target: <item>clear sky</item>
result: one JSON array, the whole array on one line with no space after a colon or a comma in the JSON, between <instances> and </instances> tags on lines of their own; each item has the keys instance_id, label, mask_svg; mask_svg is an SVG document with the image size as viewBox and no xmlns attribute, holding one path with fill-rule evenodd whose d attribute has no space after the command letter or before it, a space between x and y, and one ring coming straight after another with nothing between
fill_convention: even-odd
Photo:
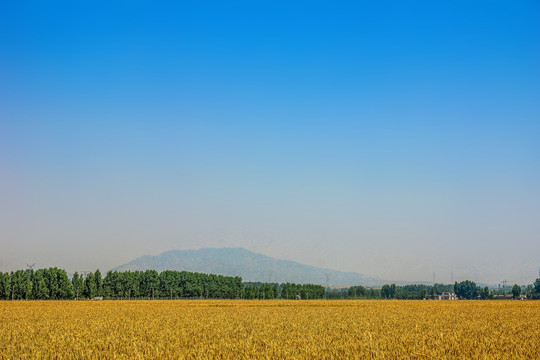
<instances>
[{"instance_id":1,"label":"clear sky","mask_svg":"<svg viewBox=\"0 0 540 360\"><path fill-rule=\"evenodd\" d=\"M132 1L84 2L3 1L0 5L0 272L21 268L36 262L36 267L57 266L69 271L106 270L144 254L157 254L165 250L207 247L242 247L276 257L394 280L431 280L434 271L439 282L469 278L481 282L516 281L530 284L538 274L540 259L540 7L539 1L180 1L168 3Z\"/></svg>"}]
</instances>

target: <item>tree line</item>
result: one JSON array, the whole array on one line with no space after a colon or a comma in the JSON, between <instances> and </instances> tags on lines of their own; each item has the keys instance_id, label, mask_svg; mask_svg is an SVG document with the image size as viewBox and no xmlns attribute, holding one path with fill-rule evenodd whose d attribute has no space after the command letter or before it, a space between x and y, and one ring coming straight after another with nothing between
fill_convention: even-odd
<instances>
[{"instance_id":1,"label":"tree line","mask_svg":"<svg viewBox=\"0 0 540 360\"><path fill-rule=\"evenodd\" d=\"M399 286L395 284L386 284L379 288L370 288L359 285L346 288L332 289L327 289L326 293L326 297L330 299L390 299L413 300L419 300L433 298L437 295L446 292L453 292L454 285L442 284L428 285L420 284L416 284Z\"/></svg>"},{"instance_id":2,"label":"tree line","mask_svg":"<svg viewBox=\"0 0 540 360\"><path fill-rule=\"evenodd\" d=\"M400 286L396 286L394 283L390 285L384 285L381 289L380 298L386 299L417 300L435 298L435 296L446 292L454 292L454 285L448 284L436 284L432 285L418 284L412 284Z\"/></svg>"},{"instance_id":3,"label":"tree line","mask_svg":"<svg viewBox=\"0 0 540 360\"><path fill-rule=\"evenodd\" d=\"M244 299L307 299L305 300L314 299L323 299L325 296L325 289L322 285L306 284L284 283L281 284L277 283L247 282L244 285Z\"/></svg>"},{"instance_id":4,"label":"tree line","mask_svg":"<svg viewBox=\"0 0 540 360\"><path fill-rule=\"evenodd\" d=\"M468 280L463 281L452 284L437 284L431 285L419 284L415 284L399 286L395 284L385 284L380 289L376 288L367 288L363 286L354 286L347 288L341 288L335 289L327 288L325 296L330 299L389 299L412 300L433 299L444 292L455 293L458 298L463 299L495 299L497 295L506 294L510 295L514 298L518 298L521 294L525 294L528 299L540 299L540 277L531 285L523 286L515 285L509 289L490 289L486 286L484 287L478 286L475 282Z\"/></svg>"},{"instance_id":5,"label":"tree line","mask_svg":"<svg viewBox=\"0 0 540 360\"><path fill-rule=\"evenodd\" d=\"M491 290L487 287L480 287L475 282L467 280L450 284L436 284L432 285L416 284L399 286L394 284L387 284L378 289L361 286L333 289L311 284L243 282L241 277L168 270L160 273L154 270L138 271L108 271L104 278L99 270L81 275L76 272L70 279L65 270L54 267L53 268L34 270L19 270L8 273L0 273L0 300L31 300L92 299L98 297L109 299L176 299L180 298L237 299L371 299L430 299L444 292L453 292L461 299L490 299L499 294L506 294L505 290ZM509 292L516 299L522 294L526 294L529 299L540 299L540 277L533 285L524 286L514 285Z\"/></svg>"},{"instance_id":6,"label":"tree line","mask_svg":"<svg viewBox=\"0 0 540 360\"><path fill-rule=\"evenodd\" d=\"M73 286L67 274L64 270L56 268L50 268L48 269L41 269L36 271L30 270L20 270L9 273L4 273L0 272L0 300L6 300L53 299L53 300L68 299L72 299L74 296Z\"/></svg>"},{"instance_id":7,"label":"tree line","mask_svg":"<svg viewBox=\"0 0 540 360\"><path fill-rule=\"evenodd\" d=\"M35 270L20 270L9 273L0 273L0 300L49 300L72 299L92 299L96 297L110 299L169 299L188 298L229 299L269 299L284 298L321 299L324 295L324 287L319 285L305 284L249 283L243 283L241 277L237 277L181 271L166 270L160 273L154 270L138 271L108 271L104 278L99 270L81 275L76 272L70 279L65 270L54 268Z\"/></svg>"}]
</instances>

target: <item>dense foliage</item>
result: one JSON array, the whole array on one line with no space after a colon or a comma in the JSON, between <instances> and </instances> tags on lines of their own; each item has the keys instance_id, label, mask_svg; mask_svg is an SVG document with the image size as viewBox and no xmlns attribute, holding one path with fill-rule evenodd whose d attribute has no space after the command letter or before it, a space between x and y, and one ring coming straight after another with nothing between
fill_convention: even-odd
<instances>
[{"instance_id":1,"label":"dense foliage","mask_svg":"<svg viewBox=\"0 0 540 360\"><path fill-rule=\"evenodd\" d=\"M41 300L56 299L89 299L100 297L111 299L174 299L181 298L234 299L258 299L295 298L299 296L303 299L322 299L324 295L324 286L307 284L248 283L244 284L241 278L219 275L167 270L160 273L154 270L121 272L115 271L109 271L103 279L99 270L88 273L84 276L74 273L70 281L66 271L56 268L36 270L21 270L9 273L0 273L0 300L28 300L37 299Z\"/></svg>"},{"instance_id":2,"label":"dense foliage","mask_svg":"<svg viewBox=\"0 0 540 360\"><path fill-rule=\"evenodd\" d=\"M203 298L232 299L241 297L242 289L242 281L240 277L230 277L218 275L173 271L168 270L160 273L154 270L148 270L144 271L130 271L122 272L112 271L108 272L103 281L103 296L107 298L121 299L140 298Z\"/></svg>"},{"instance_id":3,"label":"dense foliage","mask_svg":"<svg viewBox=\"0 0 540 360\"><path fill-rule=\"evenodd\" d=\"M110 299L173 299L186 298L209 299L301 299L305 300L316 299L431 299L444 292L454 292L461 299L493 299L493 294L488 287L481 288L471 281L467 280L448 285L444 284L427 285L423 284L415 284L399 286L395 284L385 285L380 289L357 286L346 288L325 288L320 285L286 283L282 284L274 283L251 282L243 283L241 278L219 275L167 270L160 273L154 270L138 271L110 271L103 277L99 270L81 275L75 272L70 280L65 270L53 268L35 270L20 270L9 273L0 273L0 300L21 300L92 299L98 297ZM512 286L511 293L515 299L522 293L529 298L540 299L540 278L533 284L522 288L517 285Z\"/></svg>"},{"instance_id":4,"label":"dense foliage","mask_svg":"<svg viewBox=\"0 0 540 360\"><path fill-rule=\"evenodd\" d=\"M322 299L324 296L324 287L319 285L305 284L300 285L300 284L287 283L283 284L281 294L282 298L287 299L293 299L297 298L304 299Z\"/></svg>"},{"instance_id":5,"label":"dense foliage","mask_svg":"<svg viewBox=\"0 0 540 360\"><path fill-rule=\"evenodd\" d=\"M9 300L7 299L15 300L44 299L42 300L70 299L74 297L74 293L73 286L67 274L64 270L56 268L49 268L35 271L31 270L20 270L9 273L0 273L0 299Z\"/></svg>"}]
</instances>

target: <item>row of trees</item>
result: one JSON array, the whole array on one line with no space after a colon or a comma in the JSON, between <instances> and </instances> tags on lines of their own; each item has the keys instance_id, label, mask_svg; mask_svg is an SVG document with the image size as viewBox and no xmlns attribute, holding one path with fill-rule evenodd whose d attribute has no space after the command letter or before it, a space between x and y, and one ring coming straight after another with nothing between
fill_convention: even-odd
<instances>
[{"instance_id":1,"label":"row of trees","mask_svg":"<svg viewBox=\"0 0 540 360\"><path fill-rule=\"evenodd\" d=\"M432 298L443 292L453 292L454 285L440 284L431 285L417 284L399 286L395 284L385 284L380 289L376 288L369 288L362 286L353 286L348 288L334 289L326 289L326 298L333 299L414 299L418 300Z\"/></svg>"},{"instance_id":2,"label":"row of trees","mask_svg":"<svg viewBox=\"0 0 540 360\"><path fill-rule=\"evenodd\" d=\"M207 298L230 299L241 297L243 289L242 278L236 277L168 270L160 273L154 270L128 272L109 271L103 279L98 270L94 273L88 273L84 278L75 272L72 280L75 297L89 298L100 297L115 299L145 298L149 299L164 298Z\"/></svg>"},{"instance_id":3,"label":"row of trees","mask_svg":"<svg viewBox=\"0 0 540 360\"><path fill-rule=\"evenodd\" d=\"M514 298L516 298L523 294L529 299L540 299L540 278L537 278L534 284L525 286L520 286L516 284L515 283L511 289L511 292Z\"/></svg>"},{"instance_id":4,"label":"row of trees","mask_svg":"<svg viewBox=\"0 0 540 360\"><path fill-rule=\"evenodd\" d=\"M380 298L380 293L379 289L367 288L363 286L352 286L354 287L349 287L347 290L347 296L350 298L359 299L357 298L364 299L375 299Z\"/></svg>"},{"instance_id":5,"label":"row of trees","mask_svg":"<svg viewBox=\"0 0 540 360\"><path fill-rule=\"evenodd\" d=\"M384 299L405 299L416 300L434 298L435 296L444 292L454 292L454 285L442 284L427 285L421 284L413 284L401 286L397 286L394 284L390 285L384 285L380 291L380 297Z\"/></svg>"},{"instance_id":6,"label":"row of trees","mask_svg":"<svg viewBox=\"0 0 540 360\"><path fill-rule=\"evenodd\" d=\"M20 270L9 273L0 273L0 299L4 300L37 299L72 299L74 296L73 286L67 274L64 270L56 268L49 268L35 271L31 270Z\"/></svg>"},{"instance_id":7,"label":"row of trees","mask_svg":"<svg viewBox=\"0 0 540 360\"><path fill-rule=\"evenodd\" d=\"M307 284L248 283L244 284L241 278L237 277L169 270L159 273L154 270L117 272L119 271L109 271L104 278L99 271L87 273L85 277L75 272L70 280L65 270L55 268L35 270L20 270L9 273L0 273L0 300L26 300L37 299L42 300L91 298L100 297L112 299L157 298L201 298L224 299L263 299L288 298L293 299L299 296L303 299L319 299L324 297L324 286Z\"/></svg>"},{"instance_id":8,"label":"row of trees","mask_svg":"<svg viewBox=\"0 0 540 360\"><path fill-rule=\"evenodd\" d=\"M387 299L425 299L434 298L436 294L440 294L443 292L453 292L461 299L490 299L494 298L494 293L487 286L483 287L478 286L475 282L468 280L456 282L452 285L441 284L429 285L414 285L396 286L395 284L385 285L380 289L380 298ZM525 292L528 298L540 299L540 279L536 279L535 284L525 287L525 291L517 284L512 287L511 293L514 298L518 298L521 293Z\"/></svg>"},{"instance_id":9,"label":"row of trees","mask_svg":"<svg viewBox=\"0 0 540 360\"><path fill-rule=\"evenodd\" d=\"M61 299L70 299L103 297L113 299L152 298L202 298L225 299L297 299L347 298L370 299L427 299L443 292L454 292L461 299L493 299L493 292L487 287L480 287L472 281L467 280L450 285L441 284L429 285L410 285L398 286L394 284L385 285L380 289L368 288L360 286L338 289L326 289L322 286L313 284L243 283L241 278L218 275L167 270L160 273L154 270L118 272L110 270L103 279L99 270L82 276L76 273L70 279L64 270L56 268L35 270L20 270L9 273L0 273L0 300ZM515 284L510 291L516 299L523 292L530 298L540 299L540 279L536 279L535 283L523 288Z\"/></svg>"},{"instance_id":10,"label":"row of trees","mask_svg":"<svg viewBox=\"0 0 540 360\"><path fill-rule=\"evenodd\" d=\"M454 285L454 291L458 297L465 299L475 299L479 298L484 299L490 299L494 298L495 293L486 286L482 288L472 281L466 280L461 282L456 282ZM529 299L535 298L540 300L540 278L535 280L535 284L524 287L524 291L522 291L522 287L516 284L511 288L511 294L513 298L517 298L524 292ZM499 290L496 294L500 294ZM504 290L501 294L505 294Z\"/></svg>"},{"instance_id":11,"label":"row of trees","mask_svg":"<svg viewBox=\"0 0 540 360\"><path fill-rule=\"evenodd\" d=\"M281 293L281 297L285 299L293 299L297 298L306 299L320 299L324 298L325 290L323 286L319 285L307 284L302 284L286 283L282 285Z\"/></svg>"},{"instance_id":12,"label":"row of trees","mask_svg":"<svg viewBox=\"0 0 540 360\"><path fill-rule=\"evenodd\" d=\"M478 287L474 282L467 280L460 282L456 282L454 285L442 284L429 285L417 284L398 286L394 284L383 286L380 291L380 297L384 299L433 299L435 296L444 292L454 292L459 298L466 299L475 299L479 297L486 299L491 298L492 294L487 287L483 288Z\"/></svg>"},{"instance_id":13,"label":"row of trees","mask_svg":"<svg viewBox=\"0 0 540 360\"><path fill-rule=\"evenodd\" d=\"M393 284L388 284L379 289L356 286L339 289L326 289L326 298L357 299L431 299L444 292L454 292L459 298L466 299L490 299L494 298L494 292L487 287L481 287L472 281L466 280L452 284L438 284L432 285L416 284L400 286ZM525 293L529 299L533 298L540 299L540 278L534 284L522 287L515 285L511 288L511 293L514 298L518 298L520 294ZM496 291L495 294L501 293Z\"/></svg>"},{"instance_id":14,"label":"row of trees","mask_svg":"<svg viewBox=\"0 0 540 360\"><path fill-rule=\"evenodd\" d=\"M244 292L244 299L274 299L278 298L285 299L322 299L325 295L325 289L322 285L306 284L284 283L283 284L273 283L249 282L244 284L245 285Z\"/></svg>"},{"instance_id":15,"label":"row of trees","mask_svg":"<svg viewBox=\"0 0 540 360\"><path fill-rule=\"evenodd\" d=\"M247 282L249 283L244 283L243 299L275 299L279 297L280 291L280 285L276 283Z\"/></svg>"}]
</instances>

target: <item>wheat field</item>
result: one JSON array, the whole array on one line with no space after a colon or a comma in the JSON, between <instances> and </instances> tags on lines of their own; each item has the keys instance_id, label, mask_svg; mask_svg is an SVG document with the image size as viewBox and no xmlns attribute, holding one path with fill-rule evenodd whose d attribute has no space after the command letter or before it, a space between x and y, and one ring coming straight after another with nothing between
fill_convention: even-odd
<instances>
[{"instance_id":1,"label":"wheat field","mask_svg":"<svg viewBox=\"0 0 540 360\"><path fill-rule=\"evenodd\" d=\"M540 359L540 302L528 301L278 301L173 300L169 301L58 301L0 302L0 359L133 359L224 358L228 359L253 358L337 359L342 358L373 359Z\"/></svg>"}]
</instances>

